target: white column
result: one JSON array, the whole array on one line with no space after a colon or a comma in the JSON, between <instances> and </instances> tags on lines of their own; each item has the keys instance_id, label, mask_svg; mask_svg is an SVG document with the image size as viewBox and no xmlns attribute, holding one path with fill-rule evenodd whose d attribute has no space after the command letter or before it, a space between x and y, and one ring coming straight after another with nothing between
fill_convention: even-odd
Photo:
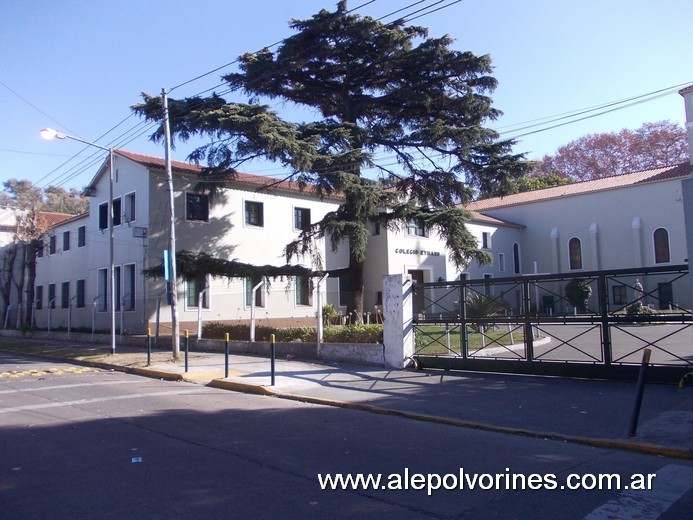
<instances>
[{"instance_id":1,"label":"white column","mask_svg":"<svg viewBox=\"0 0 693 520\"><path fill-rule=\"evenodd\" d=\"M590 236L590 242L592 255L592 268L595 270L600 270L601 268L599 242L599 228L597 223L592 223L589 228Z\"/></svg>"},{"instance_id":2,"label":"white column","mask_svg":"<svg viewBox=\"0 0 693 520\"><path fill-rule=\"evenodd\" d=\"M642 267L643 265L642 233L642 225L640 217L634 217L632 220L632 229L634 261L634 267Z\"/></svg>"},{"instance_id":3,"label":"white column","mask_svg":"<svg viewBox=\"0 0 693 520\"><path fill-rule=\"evenodd\" d=\"M558 227L552 228L550 233L551 245L552 267L553 273L560 273L561 271L560 258L559 231Z\"/></svg>"},{"instance_id":4,"label":"white column","mask_svg":"<svg viewBox=\"0 0 693 520\"><path fill-rule=\"evenodd\" d=\"M403 368L406 359L414 354L414 346L412 296L412 285L411 276L400 274L394 275L384 275L383 280L383 312L384 320L383 329L384 361L386 366L396 368Z\"/></svg>"}]
</instances>

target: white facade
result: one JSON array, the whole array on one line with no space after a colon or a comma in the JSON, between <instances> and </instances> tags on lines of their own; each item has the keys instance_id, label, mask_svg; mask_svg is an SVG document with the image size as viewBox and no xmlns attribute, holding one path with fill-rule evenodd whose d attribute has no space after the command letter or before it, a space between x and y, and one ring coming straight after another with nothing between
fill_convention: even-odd
<instances>
[{"instance_id":1,"label":"white facade","mask_svg":"<svg viewBox=\"0 0 693 520\"><path fill-rule=\"evenodd\" d=\"M435 232L421 229L412 223L399 230L373 228L365 264L364 311L375 314L382 308L382 277L399 273L421 282L510 277L535 273L564 273L691 264L693 197L693 164L679 165L470 203L467 207L473 217L467 228L494 260L489 266L471 263L460 270L451 263L443 241ZM286 181L267 187L274 180L242 174L214 200L194 192L199 167L174 161L174 180L177 250L207 253L213 257L257 265L285 265L284 246L298 236L302 220L318 221L341 204L339 199L321 198ZM163 159L118 150L113 178L114 218L114 250L118 328L141 334L153 324L159 307L161 322L170 324L170 312L165 300L165 281L146 279L141 269L159 264L168 245L169 203ZM72 218L54 227L55 253L46 252L37 262L37 326L48 326L48 301L54 298L54 308L50 309L51 327L67 327L69 316L72 327L108 329L109 231L107 227L109 179L107 162L101 167L89 189L91 209L87 215ZM184 327L197 321L249 321L251 311L253 279L205 279L178 283L179 319ZM256 296L256 318L282 325L314 323L318 312L315 287L305 280L277 280ZM348 266L348 250L344 245L334 252L328 240L315 243L325 271ZM326 302L343 311L338 278L329 278L323 288ZM680 307L691 308L693 282L676 284L673 296ZM687 113L692 114L693 89L683 89ZM299 264L315 269L311 258L303 258ZM657 278L647 280L656 288Z\"/></svg>"},{"instance_id":2,"label":"white facade","mask_svg":"<svg viewBox=\"0 0 693 520\"><path fill-rule=\"evenodd\" d=\"M258 265L281 266L287 264L283 252L285 245L299 235L296 219L320 220L338 205L336 200L321 199L286 182L269 190L257 190L270 181L256 176L241 175L231 189L226 189L216 200L194 193L197 167L177 162L174 166L174 179L177 250L206 253L214 257ZM113 183L114 211L114 252L117 328L140 334L153 324L159 307L161 323L170 323L170 310L166 302L165 281L145 278L141 269L160 263L168 246L169 202L162 160L120 151L116 153ZM52 255L47 247L38 262L36 286L41 297L35 317L38 327L48 327L48 301L55 298L50 314L52 328L72 326L107 330L110 325L109 301L106 288L109 283L109 230L107 224L109 192L109 174L104 164L88 190L90 197L90 213L58 225L53 230L57 247ZM251 311L250 282L243 279L208 279L178 282L179 321L194 328L199 314L203 321L249 320ZM260 290L256 300L256 316L259 320L282 318L287 324L300 320L314 322L317 310L314 286L302 280L281 279ZM323 268L329 269L338 255L326 255L323 240L315 245L324 261ZM79 227L84 229L85 245L77 246ZM67 233L71 239L68 249L63 248L63 238ZM311 259L305 258L299 264L311 268Z\"/></svg>"}]
</instances>

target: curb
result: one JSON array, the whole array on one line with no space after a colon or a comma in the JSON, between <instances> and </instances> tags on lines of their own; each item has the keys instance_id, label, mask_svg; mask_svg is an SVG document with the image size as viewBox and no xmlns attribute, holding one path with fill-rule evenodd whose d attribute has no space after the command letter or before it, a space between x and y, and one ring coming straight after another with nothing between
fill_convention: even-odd
<instances>
[{"instance_id":1,"label":"curb","mask_svg":"<svg viewBox=\"0 0 693 520\"><path fill-rule=\"evenodd\" d=\"M651 444L609 439L584 437L501 426L458 419L385 408L365 403L357 403L303 395L279 392L261 385L255 385L222 379L216 379L209 382L207 386L227 390L273 397L312 404L336 407L385 415L400 417L413 420L499 433L510 434L556 441L566 442L599 448L613 449L667 457L693 460L693 450L672 448Z\"/></svg>"}]
</instances>

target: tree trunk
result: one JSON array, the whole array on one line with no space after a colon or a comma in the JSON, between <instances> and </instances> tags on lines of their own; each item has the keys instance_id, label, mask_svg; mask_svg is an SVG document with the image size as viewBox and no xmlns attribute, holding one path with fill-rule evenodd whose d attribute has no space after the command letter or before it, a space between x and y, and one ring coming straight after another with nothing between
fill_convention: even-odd
<instances>
[{"instance_id":1,"label":"tree trunk","mask_svg":"<svg viewBox=\"0 0 693 520\"><path fill-rule=\"evenodd\" d=\"M24 301L24 289L26 269L27 247L26 243L20 243L22 250L22 258L20 262L19 279L15 284L17 295L17 314L15 323L15 327L19 329L22 323L22 305Z\"/></svg>"},{"instance_id":2,"label":"tree trunk","mask_svg":"<svg viewBox=\"0 0 693 520\"><path fill-rule=\"evenodd\" d=\"M26 259L27 280L26 303L27 311L25 315L24 326L27 328L33 328L34 320L35 281L36 275L36 253L38 245L38 240L33 238L26 246Z\"/></svg>"},{"instance_id":3,"label":"tree trunk","mask_svg":"<svg viewBox=\"0 0 693 520\"><path fill-rule=\"evenodd\" d=\"M342 285L341 290L346 295L346 309L347 315L353 317L353 322L359 323L363 323L364 297L364 262L356 259L353 254L350 257L349 270L339 278Z\"/></svg>"}]
</instances>

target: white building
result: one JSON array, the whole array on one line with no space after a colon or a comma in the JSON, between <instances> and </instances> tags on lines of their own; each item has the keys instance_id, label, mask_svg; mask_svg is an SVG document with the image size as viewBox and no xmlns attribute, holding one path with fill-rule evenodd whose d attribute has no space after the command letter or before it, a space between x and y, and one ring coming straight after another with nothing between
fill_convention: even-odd
<instances>
[{"instance_id":1,"label":"white building","mask_svg":"<svg viewBox=\"0 0 693 520\"><path fill-rule=\"evenodd\" d=\"M177 249L206 253L214 257L257 265L285 266L284 246L297 236L305 223L321 220L327 212L337 208L339 200L327 198L322 200L309 190L301 191L296 184L240 173L232 186L215 199L194 191L200 168L194 165L173 161ZM113 179L115 296L118 327L141 334L154 321L159 305L167 308L160 312L161 322L171 322L167 307L164 281L145 278L142 269L160 263L168 247L169 203L163 160L120 150L115 152L115 173ZM37 326L48 327L48 303L52 302L51 327L67 327L69 310L72 327L107 329L110 324L109 299L108 295L110 254L108 221L109 173L106 161L87 189L90 199L90 211L54 227L47 241L50 245L38 259L36 287ZM180 323L196 323L199 309L204 321L249 320L251 307L251 291L257 280L207 278L180 282L178 286ZM256 293L256 317L279 324L315 322L316 306L315 289L307 279L279 280ZM329 269L339 258L338 254L327 255L321 240L316 246L325 260L324 268ZM312 268L309 258L299 264Z\"/></svg>"},{"instance_id":2,"label":"white building","mask_svg":"<svg viewBox=\"0 0 693 520\"><path fill-rule=\"evenodd\" d=\"M534 273L563 273L659 266L690 263L693 231L693 164L685 164L469 203L472 219L468 226L481 248L491 253L493 264L480 266L473 263L460 271L451 264L443 242L434 231L429 232L412 222L400 231L373 228L365 266L364 310L373 313L382 302L382 277L387 274L409 274L419 282L509 277ZM260 176L241 174L217 200L194 192L199 166L173 161L177 248L256 265L285 265L284 246L297 236L304 222L315 222L340 205L339 197L322 199L309 190L301 191L295 183L274 181ZM162 280L149 280L142 275L142 268L158 264L168 246L168 192L163 159L116 150L114 180L114 240L116 295L119 328L140 334L155 321L158 303L162 305L161 321L171 323ZM38 327L47 327L49 301L52 327L66 326L69 315L73 327L108 329L109 232L108 227L109 174L107 160L89 186L90 212L56 225L37 264L36 297L36 319ZM248 321L252 302L251 290L258 280L216 280L208 278L179 283L180 321L193 327L200 312L204 321ZM256 293L256 318L278 325L314 323L317 311L315 287L304 279L278 281ZM645 287L646 292L659 290L659 306L675 300L680 307L691 307L691 285L668 286L663 281L661 287ZM323 260L322 268L329 270L347 266L348 252L344 246L335 252L322 240L315 244ZM325 289L326 301L342 309L338 279L328 278ZM693 120L693 88L683 89L689 121ZM693 127L689 122L689 142L693 142ZM303 259L302 265L313 267L310 259Z\"/></svg>"}]
</instances>

